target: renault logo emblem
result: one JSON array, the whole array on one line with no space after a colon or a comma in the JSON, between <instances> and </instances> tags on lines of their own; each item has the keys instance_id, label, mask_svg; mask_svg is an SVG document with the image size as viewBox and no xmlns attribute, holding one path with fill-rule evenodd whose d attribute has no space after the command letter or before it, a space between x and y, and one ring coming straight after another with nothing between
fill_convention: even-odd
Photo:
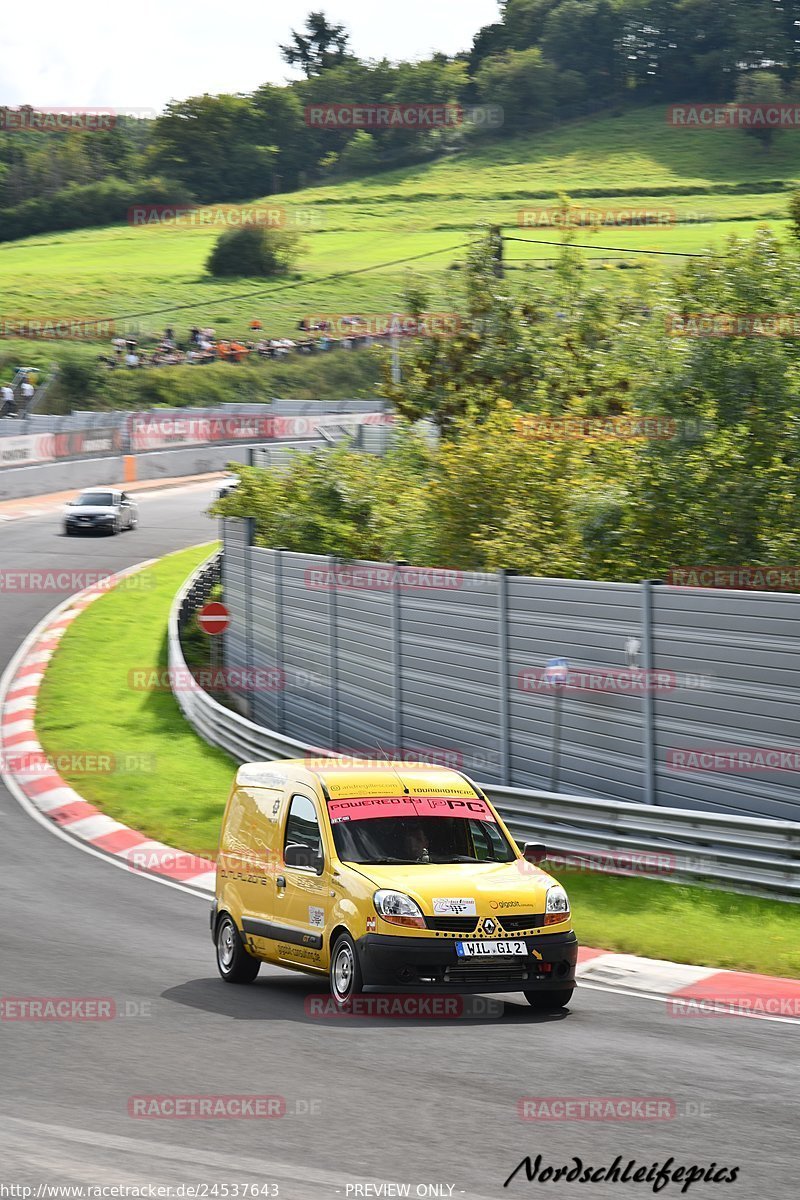
<instances>
[{"instance_id":1,"label":"renault logo emblem","mask_svg":"<svg viewBox=\"0 0 800 1200\"><path fill-rule=\"evenodd\" d=\"M495 922L490 918L486 918L483 923L483 929L486 934L491 935L495 932L497 927Z\"/></svg>"}]
</instances>

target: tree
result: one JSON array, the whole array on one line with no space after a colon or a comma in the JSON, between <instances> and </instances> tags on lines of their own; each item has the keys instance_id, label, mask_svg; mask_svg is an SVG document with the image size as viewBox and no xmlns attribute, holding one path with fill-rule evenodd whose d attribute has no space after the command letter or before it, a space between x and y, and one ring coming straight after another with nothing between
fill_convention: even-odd
<instances>
[{"instance_id":1,"label":"tree","mask_svg":"<svg viewBox=\"0 0 800 1200\"><path fill-rule=\"evenodd\" d=\"M556 68L545 58L538 47L521 51L513 51L485 60L478 72L475 81L479 96L485 103L498 104L503 108L505 116L505 131L509 133L540 129L550 122L565 91L572 101L580 81L575 80L575 88L564 86L564 77L560 77Z\"/></svg>"},{"instance_id":2,"label":"tree","mask_svg":"<svg viewBox=\"0 0 800 1200\"><path fill-rule=\"evenodd\" d=\"M221 234L210 254L206 264L209 273L215 276L277 277L288 274L293 265L298 238L290 232L255 225L230 229Z\"/></svg>"},{"instance_id":3,"label":"tree","mask_svg":"<svg viewBox=\"0 0 800 1200\"><path fill-rule=\"evenodd\" d=\"M344 174L357 176L377 172L380 168L380 160L375 137L363 130L357 130L352 139L345 148L338 160L338 166Z\"/></svg>"},{"instance_id":4,"label":"tree","mask_svg":"<svg viewBox=\"0 0 800 1200\"><path fill-rule=\"evenodd\" d=\"M736 93L736 100L739 104L768 107L781 104L786 98L784 89L780 76L770 71L752 71L741 76ZM775 132L775 127L768 125L757 125L746 128L745 132L759 139L766 149L770 148Z\"/></svg>"},{"instance_id":5,"label":"tree","mask_svg":"<svg viewBox=\"0 0 800 1200\"><path fill-rule=\"evenodd\" d=\"M348 55L348 45L349 37L344 26L329 24L325 15L321 10L310 13L306 20L305 35L292 30L292 43L280 47L282 56L289 65L300 67L307 78L321 74L325 71L344 62Z\"/></svg>"}]
</instances>

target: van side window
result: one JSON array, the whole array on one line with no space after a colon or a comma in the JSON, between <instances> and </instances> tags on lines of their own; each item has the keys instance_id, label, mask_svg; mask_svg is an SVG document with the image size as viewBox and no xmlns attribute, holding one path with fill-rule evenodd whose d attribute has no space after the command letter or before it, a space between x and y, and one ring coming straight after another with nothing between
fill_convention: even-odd
<instances>
[{"instance_id":1,"label":"van side window","mask_svg":"<svg viewBox=\"0 0 800 1200\"><path fill-rule=\"evenodd\" d=\"M315 807L310 798L295 794L291 799L285 834L284 851L284 861L286 865L315 870L316 874L321 874L324 863L320 827Z\"/></svg>"}]
</instances>

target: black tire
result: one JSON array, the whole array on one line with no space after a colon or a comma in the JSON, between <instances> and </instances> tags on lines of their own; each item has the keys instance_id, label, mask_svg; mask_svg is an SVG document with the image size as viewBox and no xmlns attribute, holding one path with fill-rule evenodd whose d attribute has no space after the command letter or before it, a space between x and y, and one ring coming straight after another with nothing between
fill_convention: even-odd
<instances>
[{"instance_id":1,"label":"black tire","mask_svg":"<svg viewBox=\"0 0 800 1200\"><path fill-rule=\"evenodd\" d=\"M341 1009L347 1009L355 996L363 993L363 979L357 949L351 937L346 933L342 933L335 942L331 956L330 973L330 990L335 1004Z\"/></svg>"},{"instance_id":2,"label":"black tire","mask_svg":"<svg viewBox=\"0 0 800 1200\"><path fill-rule=\"evenodd\" d=\"M252 957L246 950L233 920L228 914L223 914L218 921L215 940L217 966L222 979L232 984L246 984L254 981L260 969L260 961Z\"/></svg>"},{"instance_id":3,"label":"black tire","mask_svg":"<svg viewBox=\"0 0 800 1200\"><path fill-rule=\"evenodd\" d=\"M68 537L72 536L73 532L73 531L69 526L65 526L64 529L64 536Z\"/></svg>"},{"instance_id":4,"label":"black tire","mask_svg":"<svg viewBox=\"0 0 800 1200\"><path fill-rule=\"evenodd\" d=\"M528 1002L535 1011L543 1013L553 1012L566 1007L569 1003L574 993L574 988L570 987L560 990L547 992L527 991L524 994Z\"/></svg>"}]
</instances>

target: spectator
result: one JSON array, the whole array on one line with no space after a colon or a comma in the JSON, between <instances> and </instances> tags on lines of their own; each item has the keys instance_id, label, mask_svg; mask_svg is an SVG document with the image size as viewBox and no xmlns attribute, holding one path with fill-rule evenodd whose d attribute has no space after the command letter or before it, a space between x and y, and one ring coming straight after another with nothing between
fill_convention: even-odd
<instances>
[{"instance_id":1,"label":"spectator","mask_svg":"<svg viewBox=\"0 0 800 1200\"><path fill-rule=\"evenodd\" d=\"M0 417L12 417L16 415L16 403L13 390L9 385L3 385L0 389Z\"/></svg>"},{"instance_id":2,"label":"spectator","mask_svg":"<svg viewBox=\"0 0 800 1200\"><path fill-rule=\"evenodd\" d=\"M126 366L130 368L135 368L139 366L139 358L135 350L135 343L132 347L130 344L125 358Z\"/></svg>"},{"instance_id":3,"label":"spectator","mask_svg":"<svg viewBox=\"0 0 800 1200\"><path fill-rule=\"evenodd\" d=\"M24 408L27 409L34 396L34 388L27 377L22 384L20 390Z\"/></svg>"}]
</instances>

